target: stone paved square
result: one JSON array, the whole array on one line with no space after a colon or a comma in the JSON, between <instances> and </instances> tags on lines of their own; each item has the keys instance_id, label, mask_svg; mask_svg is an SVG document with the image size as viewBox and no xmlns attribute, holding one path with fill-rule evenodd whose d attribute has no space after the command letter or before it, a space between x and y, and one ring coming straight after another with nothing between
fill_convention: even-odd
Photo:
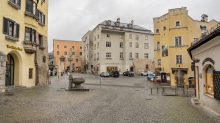
<instances>
[{"instance_id":1,"label":"stone paved square","mask_svg":"<svg viewBox=\"0 0 220 123\"><path fill-rule=\"evenodd\" d=\"M184 123L188 122L201 123L213 123L220 122L220 117L198 106L192 105L190 99L194 96L194 92L189 92L189 95L169 96L162 96L161 84L157 84L147 81L145 76L136 75L133 77L121 76L118 78L106 77L101 80L102 85L100 89L100 77L88 74L78 74L74 73L72 77L85 77L86 81L83 85L91 90L84 92L70 91L65 91L65 89L68 85L68 77L66 74L58 79L55 75L51 77L51 85L40 86L40 87L23 90L11 93L0 93L0 123L17 122L21 123L28 122L28 123L35 122L47 122L58 123L62 122L83 123L148 123L152 122L171 123ZM152 96L150 89L152 87L159 87L159 95L154 88Z\"/></svg>"}]
</instances>

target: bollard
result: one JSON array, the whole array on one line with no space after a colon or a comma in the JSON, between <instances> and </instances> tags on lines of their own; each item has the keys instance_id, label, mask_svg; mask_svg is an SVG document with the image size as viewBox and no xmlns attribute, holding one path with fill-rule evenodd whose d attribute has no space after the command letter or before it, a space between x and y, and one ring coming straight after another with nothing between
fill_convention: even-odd
<instances>
[{"instance_id":1,"label":"bollard","mask_svg":"<svg viewBox=\"0 0 220 123\"><path fill-rule=\"evenodd\" d=\"M151 96L152 94L152 87L151 89Z\"/></svg>"}]
</instances>

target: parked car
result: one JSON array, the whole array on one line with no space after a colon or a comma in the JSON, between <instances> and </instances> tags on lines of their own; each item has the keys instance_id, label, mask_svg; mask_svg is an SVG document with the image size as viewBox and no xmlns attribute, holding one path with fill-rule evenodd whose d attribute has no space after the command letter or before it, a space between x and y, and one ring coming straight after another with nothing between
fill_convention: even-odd
<instances>
[{"instance_id":1,"label":"parked car","mask_svg":"<svg viewBox=\"0 0 220 123\"><path fill-rule=\"evenodd\" d=\"M150 79L155 77L155 74L148 74L147 79L147 80L151 80Z\"/></svg>"},{"instance_id":2,"label":"parked car","mask_svg":"<svg viewBox=\"0 0 220 123\"><path fill-rule=\"evenodd\" d=\"M109 77L109 73L107 72L103 72L99 75L102 77Z\"/></svg>"},{"instance_id":3,"label":"parked car","mask_svg":"<svg viewBox=\"0 0 220 123\"><path fill-rule=\"evenodd\" d=\"M144 76L148 76L148 74L153 74L153 72L149 71L145 71L140 73L142 74L140 75Z\"/></svg>"},{"instance_id":4,"label":"parked car","mask_svg":"<svg viewBox=\"0 0 220 123\"><path fill-rule=\"evenodd\" d=\"M74 72L74 69L72 69L72 72ZM70 70L67 71L70 72Z\"/></svg>"},{"instance_id":5,"label":"parked car","mask_svg":"<svg viewBox=\"0 0 220 123\"><path fill-rule=\"evenodd\" d=\"M119 77L119 71L113 70L112 69L109 73L109 76L114 77Z\"/></svg>"},{"instance_id":6,"label":"parked car","mask_svg":"<svg viewBox=\"0 0 220 123\"><path fill-rule=\"evenodd\" d=\"M133 77L134 76L134 72L130 71L129 70L128 77Z\"/></svg>"},{"instance_id":7,"label":"parked car","mask_svg":"<svg viewBox=\"0 0 220 123\"><path fill-rule=\"evenodd\" d=\"M124 73L123 71L123 76L128 76L129 72L130 71L125 71Z\"/></svg>"}]
</instances>

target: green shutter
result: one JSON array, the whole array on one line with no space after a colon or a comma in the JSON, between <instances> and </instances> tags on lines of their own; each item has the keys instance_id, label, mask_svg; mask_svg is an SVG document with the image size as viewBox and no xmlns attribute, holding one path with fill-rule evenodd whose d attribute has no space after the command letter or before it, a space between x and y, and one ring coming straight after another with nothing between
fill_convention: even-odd
<instances>
[{"instance_id":1,"label":"green shutter","mask_svg":"<svg viewBox=\"0 0 220 123\"><path fill-rule=\"evenodd\" d=\"M16 38L19 38L19 31L20 25L18 24L16 24Z\"/></svg>"},{"instance_id":2,"label":"green shutter","mask_svg":"<svg viewBox=\"0 0 220 123\"><path fill-rule=\"evenodd\" d=\"M31 0L26 0L26 11L31 12L32 12L32 7L31 9L32 4L31 6L32 2Z\"/></svg>"},{"instance_id":3,"label":"green shutter","mask_svg":"<svg viewBox=\"0 0 220 123\"><path fill-rule=\"evenodd\" d=\"M43 22L45 25L45 14L43 14L43 20L44 18Z\"/></svg>"},{"instance_id":4,"label":"green shutter","mask_svg":"<svg viewBox=\"0 0 220 123\"><path fill-rule=\"evenodd\" d=\"M20 8L21 4L21 0L18 0L18 5Z\"/></svg>"},{"instance_id":5,"label":"green shutter","mask_svg":"<svg viewBox=\"0 0 220 123\"><path fill-rule=\"evenodd\" d=\"M3 18L3 32L4 34L8 34L8 19L4 17Z\"/></svg>"}]
</instances>

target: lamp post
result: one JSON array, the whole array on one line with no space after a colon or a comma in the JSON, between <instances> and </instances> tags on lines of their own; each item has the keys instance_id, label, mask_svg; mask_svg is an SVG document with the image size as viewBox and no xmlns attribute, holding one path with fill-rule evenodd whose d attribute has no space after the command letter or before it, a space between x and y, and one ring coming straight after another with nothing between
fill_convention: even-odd
<instances>
[{"instance_id":1,"label":"lamp post","mask_svg":"<svg viewBox=\"0 0 220 123\"><path fill-rule=\"evenodd\" d=\"M73 80L72 79L72 56L71 49L73 48L70 48L70 57L68 59L70 63L70 68L69 81ZM71 84L73 83L69 82L69 87L73 87L72 86Z\"/></svg>"}]
</instances>

